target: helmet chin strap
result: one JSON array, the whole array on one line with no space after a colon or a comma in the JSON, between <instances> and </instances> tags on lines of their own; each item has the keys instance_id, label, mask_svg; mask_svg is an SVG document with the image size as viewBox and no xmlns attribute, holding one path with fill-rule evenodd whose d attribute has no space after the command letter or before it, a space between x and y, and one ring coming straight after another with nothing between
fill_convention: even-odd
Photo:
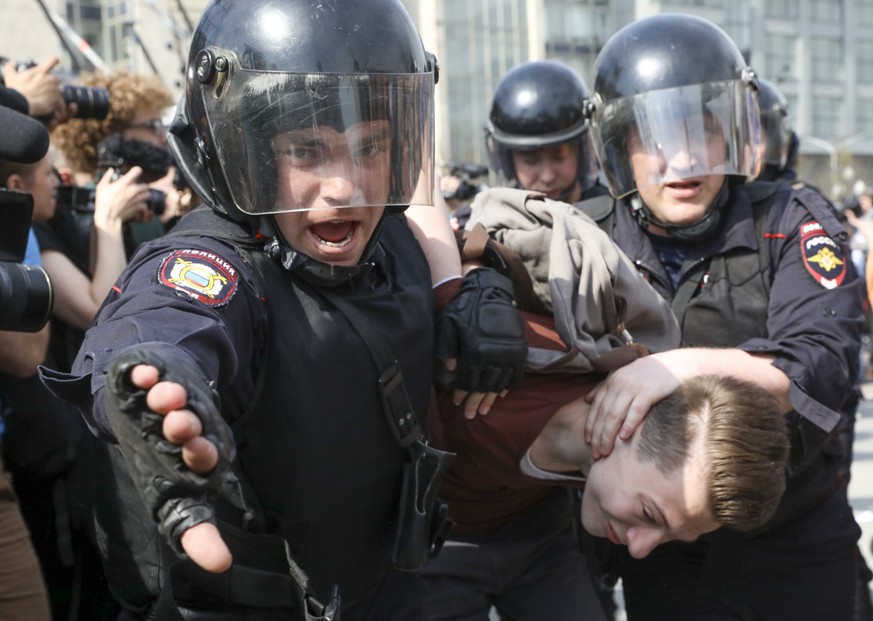
<instances>
[{"instance_id":1,"label":"helmet chin strap","mask_svg":"<svg viewBox=\"0 0 873 621\"><path fill-rule=\"evenodd\" d=\"M265 250L272 259L276 260L287 270L297 274L310 284L321 287L335 287L352 281L372 268L374 260L379 258L382 252L378 245L383 229L384 219L388 212L387 209L376 226L358 264L351 266L334 265L318 261L292 248L286 240L270 215L258 216L256 222L261 232L267 239Z\"/></svg>"},{"instance_id":2,"label":"helmet chin strap","mask_svg":"<svg viewBox=\"0 0 873 621\"><path fill-rule=\"evenodd\" d=\"M729 194L727 181L725 181L704 216L699 220L693 223L682 225L669 224L659 221L645 204L637 193L630 199L630 203L633 215L639 226L648 231L652 225L665 229L670 237L683 241L698 241L707 237L715 230L720 222L722 213Z\"/></svg>"}]
</instances>

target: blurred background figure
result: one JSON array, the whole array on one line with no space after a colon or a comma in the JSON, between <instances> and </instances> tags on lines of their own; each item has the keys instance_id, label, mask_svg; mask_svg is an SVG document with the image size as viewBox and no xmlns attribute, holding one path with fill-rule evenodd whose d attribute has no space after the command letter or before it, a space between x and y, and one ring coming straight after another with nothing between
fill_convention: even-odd
<instances>
[{"instance_id":1,"label":"blurred background figure","mask_svg":"<svg viewBox=\"0 0 873 621\"><path fill-rule=\"evenodd\" d=\"M34 239L27 240L31 206L28 198L20 193L0 191L0 223L5 231L0 248L3 258L3 284L1 297L4 301L0 339L0 376L17 385L35 376L37 366L44 358L48 341L48 329L45 323L51 303L50 296L45 298L42 318L31 325L25 327L21 310L31 307L32 288L19 282L13 287L8 275L12 273L34 272L40 261ZM37 556L32 545L6 465L6 456L0 453L0 556L3 560L0 570L0 618L12 621L49 621L51 616L47 594ZM47 130L24 114L28 107L23 95L3 86L0 90L0 99L12 105L0 104L0 155L0 167L10 162L31 162L30 166L39 167L45 158L49 142ZM8 395L0 382L0 434L3 434L8 404ZM46 289L50 285L46 278L42 284Z\"/></svg>"},{"instance_id":2,"label":"blurred background figure","mask_svg":"<svg viewBox=\"0 0 873 621\"><path fill-rule=\"evenodd\" d=\"M441 165L446 174L440 177L440 189L443 197L446 201L450 214L450 223L454 231L462 230L471 214L471 202L478 193L489 187L482 179L487 177L489 171L487 166L457 162L448 162Z\"/></svg>"},{"instance_id":3,"label":"blurred background figure","mask_svg":"<svg viewBox=\"0 0 873 621\"><path fill-rule=\"evenodd\" d=\"M763 156L763 165L756 179L764 181L792 181L797 178L796 161L799 141L790 123L788 100L775 84L763 78L758 78L758 98L761 121Z\"/></svg>"},{"instance_id":4,"label":"blurred background figure","mask_svg":"<svg viewBox=\"0 0 873 621\"><path fill-rule=\"evenodd\" d=\"M129 217L124 232L128 257L141 242L161 236L192 203L193 196L173 166L166 142L167 117L172 115L173 97L157 76L118 71L112 74L94 73L82 74L77 81L86 87L107 89L109 96L106 118L74 119L54 130L51 136L60 154L59 171L66 187L62 188L60 206L69 206L78 211L93 210L93 195L77 188L92 189L107 168L112 167L118 175L126 173L135 165L142 169L140 180L154 190L147 204L149 208Z\"/></svg>"},{"instance_id":5,"label":"blurred background figure","mask_svg":"<svg viewBox=\"0 0 873 621\"><path fill-rule=\"evenodd\" d=\"M588 122L583 113L583 105L589 94L589 89L581 77L569 67L556 61L532 61L513 67L499 82L494 93L488 119L485 125L486 143L493 169L503 185L542 192L552 199L572 203L606 193L606 188L598 183L598 164L591 144Z\"/></svg>"},{"instance_id":6,"label":"blurred background figure","mask_svg":"<svg viewBox=\"0 0 873 621\"><path fill-rule=\"evenodd\" d=\"M63 159L61 173L72 176L65 180L80 185L96 183L95 174L98 168L98 147L109 135L120 134L126 139L142 140L162 149L166 149L166 130L162 116L165 109L174 104L171 94L155 76L140 75L124 71L120 71L112 74L86 73L79 76L78 82L85 86L105 88L109 94L109 107L105 118L77 118L55 129L51 136Z\"/></svg>"},{"instance_id":7,"label":"blurred background figure","mask_svg":"<svg viewBox=\"0 0 873 621\"><path fill-rule=\"evenodd\" d=\"M86 433L83 420L76 410L47 391L35 375L23 378L0 372L0 390L4 397L3 453L44 575L54 619L114 619L119 610L108 589L95 547L87 512L99 501L96 492L96 468L93 459L102 446ZM96 277L91 280L89 267L78 268L46 230L56 211L55 191L60 182L50 151L34 165L0 160L0 186L33 196L33 222L37 234L40 262L52 280L55 299L53 319L49 325L48 349L39 363L54 368L68 368L88 324L126 262L121 234L121 217L111 218L126 207L140 208L147 193L145 186L135 184L135 172L119 183L98 183L94 228ZM129 202L125 193L140 198Z\"/></svg>"},{"instance_id":8,"label":"blurred background figure","mask_svg":"<svg viewBox=\"0 0 873 621\"><path fill-rule=\"evenodd\" d=\"M99 498L96 492L99 470L96 461L104 447L86 431L86 425L76 410L47 391L34 374L22 378L10 373L0 373L0 392L3 396L3 451L44 578L54 619L114 619L120 610L108 588L96 548L96 538L89 515ZM92 188L83 192L86 204L74 206L65 201L58 209L57 195L62 180L54 166L54 148L33 165L0 160L0 186L32 195L36 257L52 280L55 301L52 320L46 328L48 345L37 362L53 369L68 370L89 325L127 260L124 232L131 222L150 220L149 188L138 181L144 169L115 159L96 167L97 178L83 179ZM86 127L109 127L109 91L98 85L92 90L94 107L67 105L58 79L49 72L50 62L14 71L4 66L4 77L13 84L22 82L45 106L27 104L49 126L66 136L64 122L76 113L75 123L83 131L76 138L88 136ZM129 102L136 108L123 130L110 135L98 145L97 153L105 152L106 141L114 137L120 142L125 131L130 131L130 140L152 145L156 154L163 153L161 176L167 176L169 161L164 137L150 125L147 132L142 131L151 113L148 105L140 106L133 92ZM64 105L49 111L50 93Z\"/></svg>"}]
</instances>

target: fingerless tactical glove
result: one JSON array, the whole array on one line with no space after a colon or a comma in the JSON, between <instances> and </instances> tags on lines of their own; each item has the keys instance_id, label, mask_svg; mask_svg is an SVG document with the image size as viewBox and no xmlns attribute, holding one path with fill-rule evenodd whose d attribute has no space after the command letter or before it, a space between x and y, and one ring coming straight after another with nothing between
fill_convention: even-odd
<instances>
[{"instance_id":1,"label":"fingerless tactical glove","mask_svg":"<svg viewBox=\"0 0 873 621\"><path fill-rule=\"evenodd\" d=\"M516 386L523 376L528 350L523 320L514 302L512 281L490 268L479 268L468 273L464 279L460 291L449 303L437 319L435 353L437 359L458 358L456 370L450 373L439 360L436 365L435 382L443 389L460 389L476 392L497 392Z\"/></svg>"},{"instance_id":2,"label":"fingerless tactical glove","mask_svg":"<svg viewBox=\"0 0 873 621\"><path fill-rule=\"evenodd\" d=\"M179 539L185 530L202 522L214 522L214 510L209 501L209 495L221 491L235 454L235 447L230 428L221 417L216 396L205 379L180 356L145 346L121 355L109 367L105 389L106 411L121 450L130 470L131 475L160 530L178 553L180 549ZM187 391L186 409L193 411L202 423L203 437L214 443L219 455L218 465L207 475L200 475L190 470L182 460L182 448L167 441L162 432L163 416L150 410L146 403L147 390L138 388L131 381L131 370L140 363L158 368L161 381L171 381L182 385Z\"/></svg>"}]
</instances>

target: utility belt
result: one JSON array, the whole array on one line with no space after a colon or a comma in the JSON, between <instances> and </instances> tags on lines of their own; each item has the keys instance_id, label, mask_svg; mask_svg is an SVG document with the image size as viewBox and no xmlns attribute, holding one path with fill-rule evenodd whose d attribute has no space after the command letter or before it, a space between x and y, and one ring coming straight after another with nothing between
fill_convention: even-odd
<instances>
[{"instance_id":1,"label":"utility belt","mask_svg":"<svg viewBox=\"0 0 873 621\"><path fill-rule=\"evenodd\" d=\"M177 560L171 564L159 598L148 617L152 621L246 621L275 619L309 621L339 621L341 606L340 595L336 586L325 604L313 596L306 574L293 560L285 540L279 536L252 534L220 521L218 527L234 558L232 568L220 574L207 572L188 559ZM440 483L454 456L416 439L408 448L408 459L403 468L401 493L392 559L395 569L406 572L417 572L440 550L452 525L447 505L437 494Z\"/></svg>"}]
</instances>

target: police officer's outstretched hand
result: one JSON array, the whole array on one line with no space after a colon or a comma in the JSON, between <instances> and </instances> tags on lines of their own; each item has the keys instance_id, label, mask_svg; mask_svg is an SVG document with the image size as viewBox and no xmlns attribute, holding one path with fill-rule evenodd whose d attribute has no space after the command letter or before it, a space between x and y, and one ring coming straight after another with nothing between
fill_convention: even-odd
<instances>
[{"instance_id":1,"label":"police officer's outstretched hand","mask_svg":"<svg viewBox=\"0 0 873 621\"><path fill-rule=\"evenodd\" d=\"M435 381L440 388L454 391L454 403L459 404L465 400L465 415L470 419L476 412L485 413L497 394L516 386L523 376L528 349L523 320L515 303L512 282L491 268L479 268L467 273L459 291L437 318L435 356L446 364L436 364ZM486 405L484 410L480 404L484 401Z\"/></svg>"},{"instance_id":2,"label":"police officer's outstretched hand","mask_svg":"<svg viewBox=\"0 0 873 621\"><path fill-rule=\"evenodd\" d=\"M172 378L173 374L150 364L139 364L135 360L117 360L112 366L107 381L110 420L122 451L143 497L163 533L174 546L180 545L190 559L208 571L221 572L231 567L232 557L214 522L214 512L209 500L210 494L220 493L223 483L223 475L233 457L234 448L229 429L220 417L211 394L197 388L198 381L188 382L190 390Z\"/></svg>"}]
</instances>

